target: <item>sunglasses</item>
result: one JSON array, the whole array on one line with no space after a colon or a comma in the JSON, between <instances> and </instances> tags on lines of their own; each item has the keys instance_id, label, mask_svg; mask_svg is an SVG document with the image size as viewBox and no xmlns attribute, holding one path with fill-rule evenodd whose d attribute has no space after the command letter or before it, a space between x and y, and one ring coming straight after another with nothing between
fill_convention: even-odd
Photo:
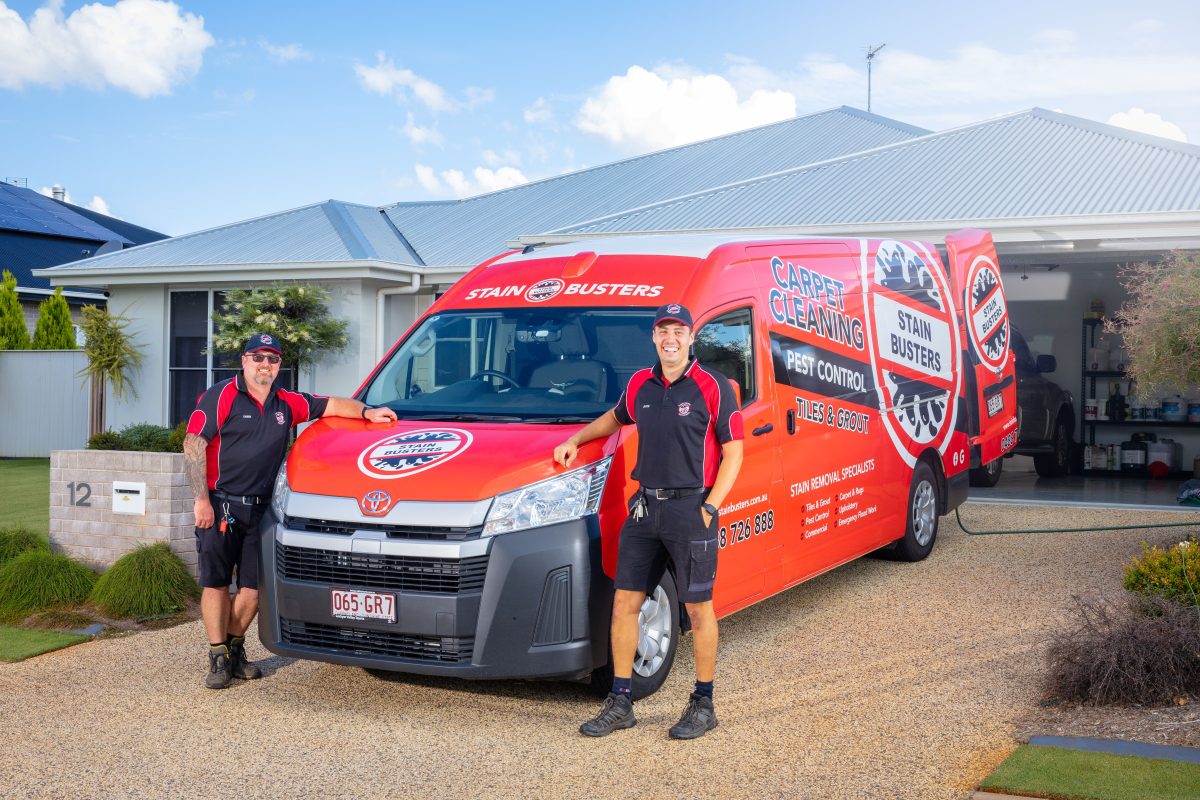
<instances>
[{"instance_id":1,"label":"sunglasses","mask_svg":"<svg viewBox=\"0 0 1200 800\"><path fill-rule=\"evenodd\" d=\"M272 365L279 365L282 359L277 355L267 355L256 353L252 354L245 354L255 363L261 363L265 360Z\"/></svg>"}]
</instances>

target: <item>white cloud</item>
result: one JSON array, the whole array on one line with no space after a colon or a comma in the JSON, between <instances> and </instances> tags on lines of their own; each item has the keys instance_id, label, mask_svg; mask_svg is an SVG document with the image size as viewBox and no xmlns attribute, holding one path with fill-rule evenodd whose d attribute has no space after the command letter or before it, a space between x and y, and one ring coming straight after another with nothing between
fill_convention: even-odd
<instances>
[{"instance_id":1,"label":"white cloud","mask_svg":"<svg viewBox=\"0 0 1200 800\"><path fill-rule=\"evenodd\" d=\"M454 111L457 106L437 84L406 69L399 68L382 52L378 52L376 65L371 67L360 64L355 64L355 71L364 89L370 92L386 96L406 97L409 92L420 102L432 111L439 112Z\"/></svg>"},{"instance_id":2,"label":"white cloud","mask_svg":"<svg viewBox=\"0 0 1200 800\"><path fill-rule=\"evenodd\" d=\"M221 89L214 90L213 95L214 99L231 105L244 107L252 104L256 98L256 91L252 88L248 88L239 92L235 92L231 93Z\"/></svg>"},{"instance_id":3,"label":"white cloud","mask_svg":"<svg viewBox=\"0 0 1200 800\"><path fill-rule=\"evenodd\" d=\"M521 161L521 155L517 151L510 149L506 149L501 154L490 148L485 150L481 153L481 157L485 164L493 167L505 164L510 164L519 165Z\"/></svg>"},{"instance_id":4,"label":"white cloud","mask_svg":"<svg viewBox=\"0 0 1200 800\"><path fill-rule=\"evenodd\" d=\"M471 87L466 88L466 109L473 109L481 105L494 102L495 98L495 91L489 88Z\"/></svg>"},{"instance_id":5,"label":"white cloud","mask_svg":"<svg viewBox=\"0 0 1200 800\"><path fill-rule=\"evenodd\" d=\"M574 124L582 131L599 136L624 149L635 152L674 146L785 119L795 115L796 98L787 91L758 89L741 99L736 88L724 77L713 74L701 75L670 68L650 71L636 65L629 68L625 75L611 77L598 94L588 98L580 109Z\"/></svg>"},{"instance_id":6,"label":"white cloud","mask_svg":"<svg viewBox=\"0 0 1200 800\"><path fill-rule=\"evenodd\" d=\"M523 111L524 121L528 124L542 124L552 121L554 117L553 113L547 101L540 97L531 105Z\"/></svg>"},{"instance_id":7,"label":"white cloud","mask_svg":"<svg viewBox=\"0 0 1200 800\"><path fill-rule=\"evenodd\" d=\"M441 134L435 127L424 127L416 125L413 114L409 111L404 127L401 129L403 134L414 144L419 145L426 144L441 145L443 141Z\"/></svg>"},{"instance_id":8,"label":"white cloud","mask_svg":"<svg viewBox=\"0 0 1200 800\"><path fill-rule=\"evenodd\" d=\"M284 45L276 45L265 39L259 39L258 45L274 60L280 63L285 63L300 60L311 60L312 55L300 45L295 43Z\"/></svg>"},{"instance_id":9,"label":"white cloud","mask_svg":"<svg viewBox=\"0 0 1200 800\"><path fill-rule=\"evenodd\" d=\"M90 202L85 205L85 207L95 212L109 216L112 216L107 203L101 196L95 195Z\"/></svg>"},{"instance_id":10,"label":"white cloud","mask_svg":"<svg viewBox=\"0 0 1200 800\"><path fill-rule=\"evenodd\" d=\"M419 184L432 194L444 194L449 193L458 198L462 198L509 188L526 183L530 180L514 167L500 167L495 170L481 166L474 169L470 177L460 170L450 169L435 173L434 169L428 165L416 164L414 168Z\"/></svg>"},{"instance_id":11,"label":"white cloud","mask_svg":"<svg viewBox=\"0 0 1200 800\"><path fill-rule=\"evenodd\" d=\"M1187 138L1182 128L1162 118L1159 114L1146 111L1138 107L1134 107L1126 111L1116 113L1109 117L1108 124L1148 134L1181 142L1187 142Z\"/></svg>"},{"instance_id":12,"label":"white cloud","mask_svg":"<svg viewBox=\"0 0 1200 800\"><path fill-rule=\"evenodd\" d=\"M110 86L142 97L169 94L176 85L196 75L201 67L204 51L215 44L214 38L205 30L203 17L183 12L175 3L158 0L120 0L111 6L92 2L63 17L63 0L51 0L32 14L27 22L0 0L0 88L17 89L38 85L59 88L75 84L98 90Z\"/></svg>"}]
</instances>

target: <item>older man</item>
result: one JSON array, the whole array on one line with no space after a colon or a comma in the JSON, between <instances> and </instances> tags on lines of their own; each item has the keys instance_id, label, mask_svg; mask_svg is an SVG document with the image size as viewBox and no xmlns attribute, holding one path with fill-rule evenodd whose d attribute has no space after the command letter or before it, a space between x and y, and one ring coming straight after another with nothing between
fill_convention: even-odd
<instances>
[{"instance_id":1,"label":"older man","mask_svg":"<svg viewBox=\"0 0 1200 800\"><path fill-rule=\"evenodd\" d=\"M233 678L254 679L261 677L261 670L244 656L244 634L256 615L258 602L259 522L270 501L274 479L284 456L292 426L325 416L363 418L373 423L395 420L397 415L388 408L371 408L354 399L324 397L275 387L283 356L277 339L265 333L251 336L242 353L242 372L212 386L200 398L188 424L184 445L187 473L195 497L194 512L201 588L201 612L208 640L209 671L205 683L210 689L226 688ZM238 592L231 600L229 589L236 572Z\"/></svg>"}]
</instances>

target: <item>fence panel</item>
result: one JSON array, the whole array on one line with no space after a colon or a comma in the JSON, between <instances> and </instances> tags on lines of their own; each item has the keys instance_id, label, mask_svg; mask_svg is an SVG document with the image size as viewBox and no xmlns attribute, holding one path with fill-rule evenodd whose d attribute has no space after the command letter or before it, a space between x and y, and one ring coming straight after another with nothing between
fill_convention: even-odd
<instances>
[{"instance_id":1,"label":"fence panel","mask_svg":"<svg viewBox=\"0 0 1200 800\"><path fill-rule=\"evenodd\" d=\"M79 350L49 351L24 351L0 350L0 457L49 457L51 450L79 449L86 446L88 427L88 379L76 376L87 364L85 353Z\"/></svg>"}]
</instances>

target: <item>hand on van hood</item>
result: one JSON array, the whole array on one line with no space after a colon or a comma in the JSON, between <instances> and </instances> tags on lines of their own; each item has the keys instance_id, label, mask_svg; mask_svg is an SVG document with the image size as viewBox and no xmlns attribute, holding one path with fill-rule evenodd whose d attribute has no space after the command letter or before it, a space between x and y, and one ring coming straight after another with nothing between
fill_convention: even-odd
<instances>
[{"instance_id":1,"label":"hand on van hood","mask_svg":"<svg viewBox=\"0 0 1200 800\"><path fill-rule=\"evenodd\" d=\"M389 424L370 424L357 420L329 417L316 422L300 436L287 458L290 488L296 492L358 498L369 490L383 488L397 498L439 501L476 501L567 472L552 460L554 448L583 425L564 425L403 420ZM572 469L583 467L613 449L600 440L583 445Z\"/></svg>"}]
</instances>

